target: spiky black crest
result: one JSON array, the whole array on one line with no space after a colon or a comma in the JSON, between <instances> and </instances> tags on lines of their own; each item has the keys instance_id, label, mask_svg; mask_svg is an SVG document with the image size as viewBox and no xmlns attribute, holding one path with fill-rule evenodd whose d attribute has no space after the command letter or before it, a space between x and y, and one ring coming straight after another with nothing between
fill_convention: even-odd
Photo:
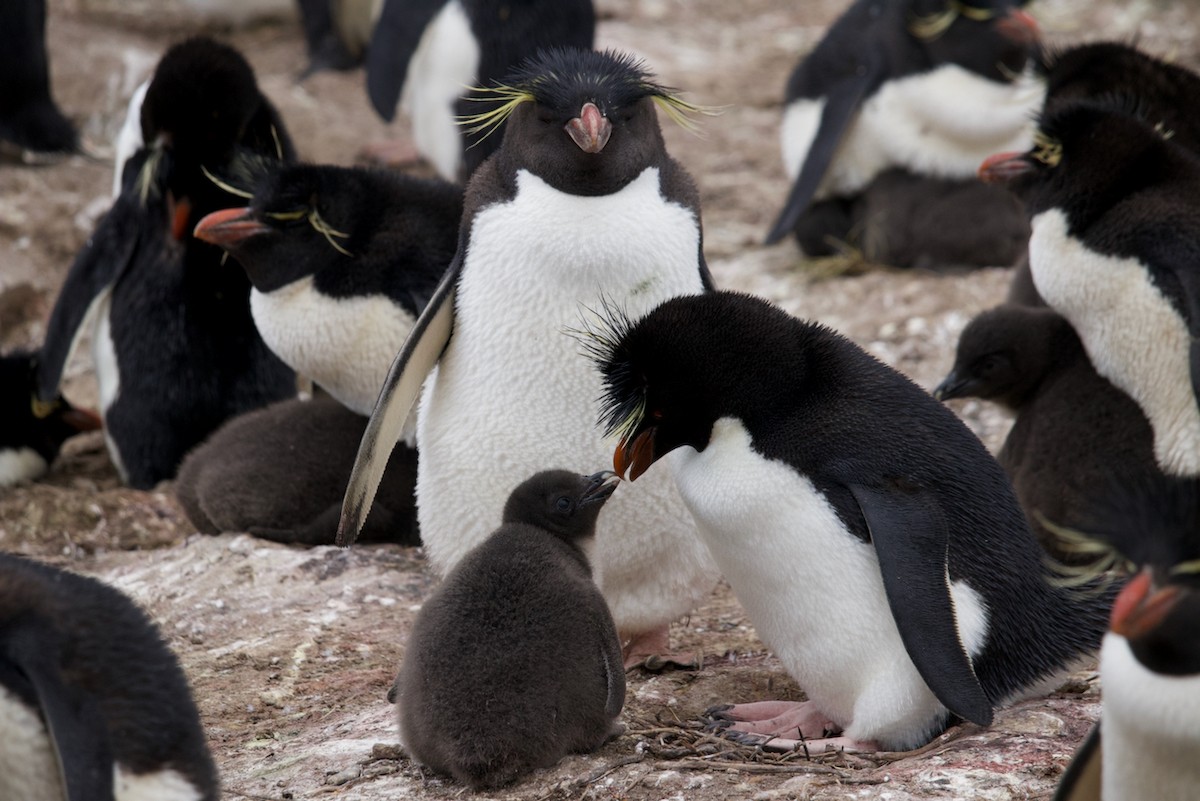
<instances>
[{"instance_id":1,"label":"spiky black crest","mask_svg":"<svg viewBox=\"0 0 1200 801\"><path fill-rule=\"evenodd\" d=\"M1089 134L1115 120L1126 119L1155 132L1163 139L1169 139L1174 134L1162 124L1162 114L1137 96L1123 93L1110 93L1096 97L1065 103L1048 112L1043 112L1038 119L1038 131L1043 139L1058 142L1083 134Z\"/></svg>"},{"instance_id":2,"label":"spiky black crest","mask_svg":"<svg viewBox=\"0 0 1200 801\"><path fill-rule=\"evenodd\" d=\"M592 360L602 375L604 388L600 400L600 412L598 423L604 428L606 436L625 436L639 423L645 413L646 381L632 364L628 339L636 324L625 311L607 298L602 298L599 309L583 308L580 327L569 332L582 344L586 356Z\"/></svg>"}]
</instances>

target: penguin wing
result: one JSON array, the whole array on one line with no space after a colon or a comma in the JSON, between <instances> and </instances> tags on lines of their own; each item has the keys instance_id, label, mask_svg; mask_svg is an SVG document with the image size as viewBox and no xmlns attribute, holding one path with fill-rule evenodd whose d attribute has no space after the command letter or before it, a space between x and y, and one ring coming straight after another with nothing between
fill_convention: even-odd
<instances>
[{"instance_id":1,"label":"penguin wing","mask_svg":"<svg viewBox=\"0 0 1200 801\"><path fill-rule=\"evenodd\" d=\"M449 267L392 364L362 438L342 504L341 516L336 537L336 544L345 547L355 542L370 509L395 444L400 438L405 424L426 378L436 364L450 339L453 330L455 292L462 262L461 253Z\"/></svg>"},{"instance_id":2,"label":"penguin wing","mask_svg":"<svg viewBox=\"0 0 1200 801\"><path fill-rule=\"evenodd\" d=\"M1100 801L1102 780L1102 761L1101 726L1097 724L1079 748L1063 776L1052 801Z\"/></svg>"},{"instance_id":3,"label":"penguin wing","mask_svg":"<svg viewBox=\"0 0 1200 801\"><path fill-rule=\"evenodd\" d=\"M959 637L950 589L947 562L949 533L945 519L936 500L924 491L898 487L881 488L848 483L848 487L862 511L877 555L888 602L906 650L923 679L941 702L954 714L983 726L992 722L992 706L976 676L970 659Z\"/></svg>"},{"instance_id":4,"label":"penguin wing","mask_svg":"<svg viewBox=\"0 0 1200 801\"><path fill-rule=\"evenodd\" d=\"M31 624L23 624L9 631L0 643L0 672L18 675L25 679L32 688L56 755L66 801L113 801L113 759L107 737L107 729L98 709L92 700L72 693L63 682L59 669L50 655L53 651Z\"/></svg>"},{"instance_id":5,"label":"penguin wing","mask_svg":"<svg viewBox=\"0 0 1200 801\"><path fill-rule=\"evenodd\" d=\"M385 121L392 122L406 78L408 66L426 29L447 0L386 0L372 34L366 57L367 91L372 106Z\"/></svg>"},{"instance_id":6,"label":"penguin wing","mask_svg":"<svg viewBox=\"0 0 1200 801\"><path fill-rule=\"evenodd\" d=\"M809 205L833 159L835 153L866 95L879 85L884 75L883 62L878 58L869 55L856 71L832 87L828 93L817 131L783 209L765 239L765 244L775 244L793 228Z\"/></svg>"}]
</instances>

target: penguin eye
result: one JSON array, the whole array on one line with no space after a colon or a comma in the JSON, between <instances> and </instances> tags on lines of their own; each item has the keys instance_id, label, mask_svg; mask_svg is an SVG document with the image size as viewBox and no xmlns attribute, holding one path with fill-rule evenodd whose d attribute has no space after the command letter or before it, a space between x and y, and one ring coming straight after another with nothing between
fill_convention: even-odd
<instances>
[{"instance_id":1,"label":"penguin eye","mask_svg":"<svg viewBox=\"0 0 1200 801\"><path fill-rule=\"evenodd\" d=\"M566 513L571 510L573 506L573 504L570 498L565 496L559 496L555 502L555 507L557 511Z\"/></svg>"}]
</instances>

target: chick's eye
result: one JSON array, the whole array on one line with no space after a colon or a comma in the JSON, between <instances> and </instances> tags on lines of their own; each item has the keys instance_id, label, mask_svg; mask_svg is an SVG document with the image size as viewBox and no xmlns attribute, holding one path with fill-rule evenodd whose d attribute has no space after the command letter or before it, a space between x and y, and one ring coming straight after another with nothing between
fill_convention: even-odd
<instances>
[{"instance_id":1,"label":"chick's eye","mask_svg":"<svg viewBox=\"0 0 1200 801\"><path fill-rule=\"evenodd\" d=\"M556 499L555 506L558 511L565 512L569 511L572 507L572 501L567 497L563 496Z\"/></svg>"}]
</instances>

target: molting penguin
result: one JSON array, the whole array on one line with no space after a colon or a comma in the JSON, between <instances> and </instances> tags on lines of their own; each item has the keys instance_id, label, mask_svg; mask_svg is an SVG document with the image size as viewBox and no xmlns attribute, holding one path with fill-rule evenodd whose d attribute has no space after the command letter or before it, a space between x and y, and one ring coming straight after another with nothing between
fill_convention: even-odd
<instances>
[{"instance_id":1,"label":"molting penguin","mask_svg":"<svg viewBox=\"0 0 1200 801\"><path fill-rule=\"evenodd\" d=\"M273 541L308 544L332 544L336 533L345 478L350 473L367 420L325 395L306 401L291 399L240 415L226 423L185 458L172 488L193 525L202 533L244 532ZM418 545L415 492L417 453L401 443L393 452L363 532L364 540Z\"/></svg>"},{"instance_id":2,"label":"molting penguin","mask_svg":"<svg viewBox=\"0 0 1200 801\"><path fill-rule=\"evenodd\" d=\"M763 639L809 696L805 704L758 703L717 712L717 725L731 725L739 738L798 748L797 727L810 748L824 748L823 731L842 729L846 745L904 751L922 744L945 728L952 714L983 725L991 723L993 707L1021 694L1099 644L1107 606L1098 593L1079 598L1044 582L1039 549L1001 468L956 416L918 387L827 328L797 320L760 299L725 292L671 299L634 324L621 318L594 326L595 354L606 382L605 423L620 439L613 466L635 480L657 460L675 452L675 479L704 540ZM828 604L836 597L838 614L828 615Z\"/></svg>"},{"instance_id":3,"label":"molting penguin","mask_svg":"<svg viewBox=\"0 0 1200 801\"><path fill-rule=\"evenodd\" d=\"M828 252L823 242L828 237L845 240L854 198L882 172L896 166L918 176L961 180L971 178L978 160L999 146L1026 147L1031 139L1030 115L1042 106L1042 89L1031 78L1021 77L1038 46L1037 26L1015 0L988 0L971 4L950 0L858 0L837 20L813 52L799 64L788 80L782 136L784 166L794 183L784 209L766 238L770 245L795 229L803 249L813 256ZM1011 227L1012 203L999 192L989 198L975 191L975 200L987 201L1004 228ZM978 254L985 264L1006 263L987 251ZM938 186L929 186L926 200L938 197ZM959 232L968 238L977 232Z\"/></svg>"},{"instance_id":4,"label":"molting penguin","mask_svg":"<svg viewBox=\"0 0 1200 801\"><path fill-rule=\"evenodd\" d=\"M415 760L480 790L511 783L530 771L555 764L568 753L593 751L624 728L615 723L624 703L625 685L619 640L605 601L592 581L584 546L594 534L597 515L619 480L611 471L583 477L566 471L544 471L517 486L504 508L503 525L463 558L420 609L410 634L403 663L388 699L398 703L402 744Z\"/></svg>"},{"instance_id":5,"label":"molting penguin","mask_svg":"<svg viewBox=\"0 0 1200 801\"><path fill-rule=\"evenodd\" d=\"M1071 324L1051 309L1006 305L981 313L961 333L953 368L933 394L942 401L975 396L1002 404L1016 414L1016 420L996 458L1008 474L1032 528L1045 548L1063 562L1072 557L1056 550L1057 539L1043 528L1043 520L1060 527L1076 528L1093 516L1096 502L1102 500L1114 478L1135 482L1162 475L1154 459L1152 429L1136 402L1096 372Z\"/></svg>"},{"instance_id":6,"label":"molting penguin","mask_svg":"<svg viewBox=\"0 0 1200 801\"><path fill-rule=\"evenodd\" d=\"M0 140L7 140L20 147L36 151L74 151L79 147L75 129L58 108L51 96L48 57L45 44L46 0L7 0L0 4L0 85Z\"/></svg>"},{"instance_id":7,"label":"molting penguin","mask_svg":"<svg viewBox=\"0 0 1200 801\"><path fill-rule=\"evenodd\" d=\"M556 47L592 49L596 16L591 0L525 0L515 3L504 0L386 0L367 50L367 90L373 106L386 121L393 120L398 100L407 108L413 123L413 137L416 148L446 180L465 180L498 147L500 136L485 136L457 125L458 118L494 110L502 101L484 97L464 98L464 86L490 87L541 50Z\"/></svg>"},{"instance_id":8,"label":"molting penguin","mask_svg":"<svg viewBox=\"0 0 1200 801\"><path fill-rule=\"evenodd\" d=\"M0 797L33 801L111 799L118 801L216 801L219 796L218 778L183 671L148 617L122 593L96 580L13 555L0 553Z\"/></svg>"},{"instance_id":9,"label":"molting penguin","mask_svg":"<svg viewBox=\"0 0 1200 801\"><path fill-rule=\"evenodd\" d=\"M245 269L251 283L250 303L256 327L269 347L290 367L311 379L359 415L370 415L391 363L455 254L462 211L462 189L446 182L421 180L389 171L310 165L285 165L271 171L258 185L249 207L211 213L197 224L194 236L225 248Z\"/></svg>"},{"instance_id":10,"label":"molting penguin","mask_svg":"<svg viewBox=\"0 0 1200 801\"><path fill-rule=\"evenodd\" d=\"M1170 474L1193 475L1200 473L1200 410L1195 389L1200 378L1200 290L1193 265L1200 249L1200 160L1192 152L1173 143L1158 119L1141 117L1137 99L1120 97L1060 104L1043 116L1035 148L1023 153L1001 153L987 159L979 169L983 179L1007 183L1024 198L1031 215L1030 266L1036 288L1047 303L1072 323L1098 372L1138 402L1154 430L1156 460Z\"/></svg>"},{"instance_id":11,"label":"molting penguin","mask_svg":"<svg viewBox=\"0 0 1200 801\"><path fill-rule=\"evenodd\" d=\"M72 406L60 395L48 402L37 401L34 384L36 356L22 351L0 356L0 430L0 487L40 477L48 470L64 441L78 433L101 428L101 421L95 414Z\"/></svg>"},{"instance_id":12,"label":"molting penguin","mask_svg":"<svg viewBox=\"0 0 1200 801\"><path fill-rule=\"evenodd\" d=\"M51 315L39 370L39 399L48 400L56 396L64 365L78 337L94 322L93 353L109 452L125 482L142 489L173 476L185 453L231 416L295 394L294 373L265 346L251 318L248 281L240 265L223 263L223 251L190 235L203 215L229 205L231 196L212 179L214 174L238 174L253 159L290 159L293 153L276 113L257 88L250 66L235 49L198 37L173 46L160 61L141 108L143 139L147 144L126 164L124 189L74 261Z\"/></svg>"},{"instance_id":13,"label":"molting penguin","mask_svg":"<svg viewBox=\"0 0 1200 801\"><path fill-rule=\"evenodd\" d=\"M712 284L703 256L698 195L687 173L667 154L655 114L656 105L675 115L694 108L654 82L642 67L626 56L573 50L546 51L509 78L503 109L483 122L508 120L501 148L475 172L468 187L458 253L393 366L367 430L346 497L338 542L352 542L388 454L424 382L418 417L418 509L423 542L433 567L444 572L487 535L519 477L557 463L580 472L609 454L594 424L601 382L566 331L579 327L579 308L614 303L641 314L671 296L703 292ZM662 652L668 623L691 609L712 590L718 575L666 470L658 470L644 491L624 494L608 506L593 556L598 581L623 637L633 638L628 655ZM489 461L502 457L507 469L497 472Z\"/></svg>"}]
</instances>

